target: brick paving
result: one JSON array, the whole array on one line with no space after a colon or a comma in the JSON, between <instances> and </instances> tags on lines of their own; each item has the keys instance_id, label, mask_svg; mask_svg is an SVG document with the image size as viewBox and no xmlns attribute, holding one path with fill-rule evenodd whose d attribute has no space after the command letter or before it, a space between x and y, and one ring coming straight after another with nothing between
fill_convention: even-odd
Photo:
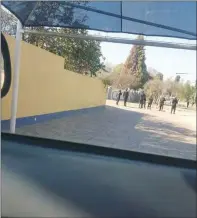
<instances>
[{"instance_id":1,"label":"brick paving","mask_svg":"<svg viewBox=\"0 0 197 218\"><path fill-rule=\"evenodd\" d=\"M112 147L116 148L132 150L149 153L192 159L196 160L196 152L195 133L192 131L181 127L174 126L171 124L154 120L154 116L130 110L124 110L121 108L107 106L101 110L89 113L83 113L76 115L53 120L37 124L22 127L17 129L17 133L26 135L43 137L48 138L92 144L100 146Z\"/></svg>"}]
</instances>

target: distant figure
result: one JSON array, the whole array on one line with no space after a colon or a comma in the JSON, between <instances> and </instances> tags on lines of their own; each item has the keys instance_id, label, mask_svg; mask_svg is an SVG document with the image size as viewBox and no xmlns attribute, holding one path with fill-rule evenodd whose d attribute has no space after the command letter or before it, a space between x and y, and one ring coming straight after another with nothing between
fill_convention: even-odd
<instances>
[{"instance_id":1,"label":"distant figure","mask_svg":"<svg viewBox=\"0 0 197 218\"><path fill-rule=\"evenodd\" d=\"M129 92L127 88L123 94L124 102L124 106L126 106L129 94Z\"/></svg>"},{"instance_id":2,"label":"distant figure","mask_svg":"<svg viewBox=\"0 0 197 218\"><path fill-rule=\"evenodd\" d=\"M117 95L117 99L116 104L117 106L120 100L120 98L122 94L121 90L120 89Z\"/></svg>"},{"instance_id":3,"label":"distant figure","mask_svg":"<svg viewBox=\"0 0 197 218\"><path fill-rule=\"evenodd\" d=\"M144 92L143 99L143 107L146 108L146 96Z\"/></svg>"},{"instance_id":4,"label":"distant figure","mask_svg":"<svg viewBox=\"0 0 197 218\"><path fill-rule=\"evenodd\" d=\"M175 114L176 108L177 102L178 104L178 100L175 96L172 101L171 111L171 115L173 111L173 114Z\"/></svg>"},{"instance_id":5,"label":"distant figure","mask_svg":"<svg viewBox=\"0 0 197 218\"><path fill-rule=\"evenodd\" d=\"M190 103L188 99L187 101L187 109L189 107L189 103Z\"/></svg>"},{"instance_id":6,"label":"distant figure","mask_svg":"<svg viewBox=\"0 0 197 218\"><path fill-rule=\"evenodd\" d=\"M159 111L162 111L163 109L164 103L166 100L164 96L161 96L159 104Z\"/></svg>"},{"instance_id":7,"label":"distant figure","mask_svg":"<svg viewBox=\"0 0 197 218\"><path fill-rule=\"evenodd\" d=\"M140 95L139 108L143 108L144 100L144 93L143 91Z\"/></svg>"},{"instance_id":8,"label":"distant figure","mask_svg":"<svg viewBox=\"0 0 197 218\"><path fill-rule=\"evenodd\" d=\"M151 109L151 108L153 101L153 97L151 95L148 101L148 104L147 109Z\"/></svg>"}]
</instances>

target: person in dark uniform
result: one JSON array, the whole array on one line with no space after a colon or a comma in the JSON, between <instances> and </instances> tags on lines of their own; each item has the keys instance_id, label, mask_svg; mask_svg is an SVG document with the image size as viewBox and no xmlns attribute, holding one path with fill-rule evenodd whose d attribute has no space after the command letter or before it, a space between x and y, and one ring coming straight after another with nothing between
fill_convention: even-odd
<instances>
[{"instance_id":1,"label":"person in dark uniform","mask_svg":"<svg viewBox=\"0 0 197 218\"><path fill-rule=\"evenodd\" d=\"M178 104L178 100L175 96L172 101L171 111L171 115L173 111L173 114L175 114L176 108L177 102Z\"/></svg>"},{"instance_id":2,"label":"person in dark uniform","mask_svg":"<svg viewBox=\"0 0 197 218\"><path fill-rule=\"evenodd\" d=\"M146 96L144 92L143 99L143 107L146 108Z\"/></svg>"},{"instance_id":3,"label":"person in dark uniform","mask_svg":"<svg viewBox=\"0 0 197 218\"><path fill-rule=\"evenodd\" d=\"M187 109L189 107L189 103L190 103L188 99L187 101Z\"/></svg>"},{"instance_id":4,"label":"person in dark uniform","mask_svg":"<svg viewBox=\"0 0 197 218\"><path fill-rule=\"evenodd\" d=\"M120 89L117 95L117 99L116 104L117 106L120 100L120 98L122 94L121 90Z\"/></svg>"},{"instance_id":5,"label":"person in dark uniform","mask_svg":"<svg viewBox=\"0 0 197 218\"><path fill-rule=\"evenodd\" d=\"M124 105L125 107L129 96L129 92L127 88L123 94L124 101Z\"/></svg>"},{"instance_id":6,"label":"person in dark uniform","mask_svg":"<svg viewBox=\"0 0 197 218\"><path fill-rule=\"evenodd\" d=\"M163 109L164 104L165 100L166 100L164 96L161 96L159 104L159 111L162 111Z\"/></svg>"},{"instance_id":7,"label":"person in dark uniform","mask_svg":"<svg viewBox=\"0 0 197 218\"><path fill-rule=\"evenodd\" d=\"M143 91L140 95L139 108L143 108L144 97L144 93Z\"/></svg>"},{"instance_id":8,"label":"person in dark uniform","mask_svg":"<svg viewBox=\"0 0 197 218\"><path fill-rule=\"evenodd\" d=\"M151 108L153 101L153 97L151 95L148 101L148 104L147 109L151 109Z\"/></svg>"}]
</instances>

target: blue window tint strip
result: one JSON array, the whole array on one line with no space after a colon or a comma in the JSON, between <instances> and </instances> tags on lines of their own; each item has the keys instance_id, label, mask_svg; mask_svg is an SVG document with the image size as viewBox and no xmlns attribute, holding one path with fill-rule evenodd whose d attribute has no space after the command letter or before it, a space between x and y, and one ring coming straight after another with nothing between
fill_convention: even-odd
<instances>
[{"instance_id":1,"label":"blue window tint strip","mask_svg":"<svg viewBox=\"0 0 197 218\"><path fill-rule=\"evenodd\" d=\"M103 31L108 32L119 32L144 35L149 36L156 36L182 38L194 40L197 40L196 21L196 2L130 2L126 1L110 2L101 2L73 1L26 1L3 1L2 4L16 16L24 26L42 26L55 27L74 28L78 28Z\"/></svg>"}]
</instances>

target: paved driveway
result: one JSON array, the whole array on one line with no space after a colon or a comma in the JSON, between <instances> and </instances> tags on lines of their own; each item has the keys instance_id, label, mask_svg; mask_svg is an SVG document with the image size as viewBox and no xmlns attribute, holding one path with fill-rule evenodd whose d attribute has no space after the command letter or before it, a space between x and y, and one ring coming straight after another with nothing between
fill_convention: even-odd
<instances>
[{"instance_id":1,"label":"paved driveway","mask_svg":"<svg viewBox=\"0 0 197 218\"><path fill-rule=\"evenodd\" d=\"M191 159L196 159L196 153L195 132L185 128L175 126L171 123L157 121L153 115L136 112L131 110L107 106L103 110L67 117L61 119L57 119L39 124L36 124L22 127L17 129L17 133L26 135L57 139L92 144L102 146L139 151L144 152Z\"/></svg>"}]
</instances>

